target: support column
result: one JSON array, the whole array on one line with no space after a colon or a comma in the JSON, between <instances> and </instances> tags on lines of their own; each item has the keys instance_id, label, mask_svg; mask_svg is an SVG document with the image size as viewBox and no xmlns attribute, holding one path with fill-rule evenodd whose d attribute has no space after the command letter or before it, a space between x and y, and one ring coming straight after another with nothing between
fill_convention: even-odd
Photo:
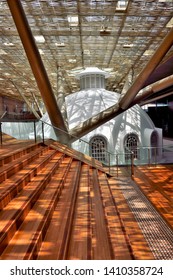
<instances>
[{"instance_id":1,"label":"support column","mask_svg":"<svg viewBox=\"0 0 173 280\"><path fill-rule=\"evenodd\" d=\"M133 78L134 74L132 69L130 69L129 73L127 75L126 80L124 84L124 86L121 93L121 96L124 96L129 89L133 82Z\"/></svg>"},{"instance_id":2,"label":"support column","mask_svg":"<svg viewBox=\"0 0 173 280\"><path fill-rule=\"evenodd\" d=\"M67 114L65 99L64 88L63 76L61 68L58 65L57 70L57 92L56 97L57 103L58 105L64 120L66 127L68 127Z\"/></svg>"}]
</instances>

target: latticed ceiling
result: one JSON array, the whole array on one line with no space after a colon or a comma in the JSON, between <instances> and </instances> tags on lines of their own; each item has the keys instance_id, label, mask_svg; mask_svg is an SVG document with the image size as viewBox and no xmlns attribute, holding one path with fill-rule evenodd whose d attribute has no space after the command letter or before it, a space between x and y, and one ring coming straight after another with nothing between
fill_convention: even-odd
<instances>
[{"instance_id":1,"label":"latticed ceiling","mask_svg":"<svg viewBox=\"0 0 173 280\"><path fill-rule=\"evenodd\" d=\"M131 70L134 80L149 60L167 34L173 26L173 0L126 0L123 1L113 0L27 0L21 2L30 27L54 92L55 94L57 90L57 67L62 70L64 93L69 94L79 89L79 82L74 76L85 67L95 66L110 73L110 77L107 82L107 89L121 93L128 74ZM23 100L22 94L31 102L35 96L38 101L42 99L24 49L13 19L8 5L8 1L4 0L0 2L0 94ZM173 48L170 48L161 64L173 55ZM168 75L173 73L171 66Z\"/></svg>"}]
</instances>

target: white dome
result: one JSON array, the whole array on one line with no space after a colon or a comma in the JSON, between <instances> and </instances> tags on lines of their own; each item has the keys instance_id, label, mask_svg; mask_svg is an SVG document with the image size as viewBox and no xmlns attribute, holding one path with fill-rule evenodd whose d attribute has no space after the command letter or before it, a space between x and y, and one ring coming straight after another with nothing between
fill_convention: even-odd
<instances>
[{"instance_id":1,"label":"white dome","mask_svg":"<svg viewBox=\"0 0 173 280\"><path fill-rule=\"evenodd\" d=\"M125 162L125 158L124 153L135 144L137 149L142 146L150 146L152 141L151 140L153 133L155 133L156 145L161 145L162 140L161 137L161 130L157 129L145 111L143 111L139 105L136 105L94 130L90 132L81 139L91 144L94 141L102 141L108 151L113 154L118 153L123 155L120 160L123 165ZM108 108L118 103L120 95L116 92L108 91L103 88L96 87L94 88L88 87L70 95L66 96L66 103L69 128L71 129ZM73 148L85 153L93 156L90 145L84 144L84 142L77 141L73 143ZM98 68L93 67L85 70L77 76L85 80L85 75L92 75L96 73L103 75L104 71L98 69ZM115 165L115 157L111 162ZM142 155L140 155L141 160Z\"/></svg>"}]
</instances>

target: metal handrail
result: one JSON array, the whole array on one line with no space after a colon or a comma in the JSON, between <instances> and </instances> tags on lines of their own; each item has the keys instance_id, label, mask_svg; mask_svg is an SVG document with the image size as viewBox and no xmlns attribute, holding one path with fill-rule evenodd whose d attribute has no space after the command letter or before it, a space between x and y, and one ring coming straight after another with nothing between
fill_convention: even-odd
<instances>
[{"instance_id":1,"label":"metal handrail","mask_svg":"<svg viewBox=\"0 0 173 280\"><path fill-rule=\"evenodd\" d=\"M150 166L150 165L167 162L172 162L171 155L173 155L173 145L169 144L168 145L152 146L139 146L136 148L136 152L132 150L126 148L126 153L117 151L109 151L104 148L102 149L103 153L103 157L100 161L102 162L105 167L109 168L109 171L113 171L118 175L119 170L118 166L122 166L126 167L132 176L134 173L134 169L135 165L146 165ZM47 128L45 128L45 124L46 125L63 133L68 135L68 138L73 138L74 142L77 141L82 142L79 146L81 145L81 149L75 148L79 150L83 149L83 153L90 155L90 143L86 140L77 137L62 129L59 128L43 120L38 120L40 121L39 126L35 126L38 121L33 121L34 127L33 136L36 142L39 136L42 140L44 144ZM0 125L0 143L2 146L2 131ZM67 146L71 146L71 142L68 144L67 142ZM93 145L97 145L98 148L98 144L93 143ZM115 171L117 167L117 172Z\"/></svg>"},{"instance_id":2,"label":"metal handrail","mask_svg":"<svg viewBox=\"0 0 173 280\"><path fill-rule=\"evenodd\" d=\"M90 144L87 141L77 137L55 126L40 119L39 121L42 123L42 139L43 143L45 142L44 135L44 128L43 124L48 125L57 130L66 134L72 138L73 138L88 145L88 148ZM108 165L103 161L101 161L104 165L108 166L109 169L109 173L111 173L111 167L110 160L111 156L115 158L115 160L117 168L117 178L118 176L118 155L122 155L119 153L112 153L106 149L104 147L103 151L108 155ZM130 155L130 164L129 164L131 167L131 175L135 174L134 173L134 169L133 164L132 162L134 161L133 158L134 158L133 154L134 153L129 150L130 151L126 153L122 153L123 155L128 154ZM36 130L34 133L36 137ZM35 127L34 125L34 129L36 129ZM36 142L36 138L35 139Z\"/></svg>"},{"instance_id":3,"label":"metal handrail","mask_svg":"<svg viewBox=\"0 0 173 280\"><path fill-rule=\"evenodd\" d=\"M129 165L131 175L134 175L134 166L137 164L146 164L149 166L152 164L156 165L157 163L157 152L160 148L163 152L166 147L170 147L171 145L162 146L164 145L160 146L141 146L136 148L137 151L140 151L138 152L139 156L139 159L136 159L134 153L130 149L125 153L113 153L109 151L104 148L104 152L108 155L107 158L107 163L103 161L100 161L109 168L109 172L111 170L111 166L115 167L116 165L117 169L117 177L118 175L118 167L120 162L119 161L119 157L123 156L129 158L125 165L127 168ZM44 124L49 126L62 132L68 134L68 136L72 137L77 140L84 143L89 146L90 145L87 141L77 137L67 132L62 130L63 129L58 128L55 126L42 120L40 120L43 125L44 122ZM142 154L143 153L141 152L146 150L148 154L149 155L144 157L144 161L140 158ZM111 161L110 158L112 157L114 159L115 165L110 165ZM42 130L43 140L44 142L44 129L42 125ZM151 151L154 151L153 156L151 152Z\"/></svg>"},{"instance_id":4,"label":"metal handrail","mask_svg":"<svg viewBox=\"0 0 173 280\"><path fill-rule=\"evenodd\" d=\"M0 118L1 119L6 115L7 111L4 111Z\"/></svg>"}]
</instances>

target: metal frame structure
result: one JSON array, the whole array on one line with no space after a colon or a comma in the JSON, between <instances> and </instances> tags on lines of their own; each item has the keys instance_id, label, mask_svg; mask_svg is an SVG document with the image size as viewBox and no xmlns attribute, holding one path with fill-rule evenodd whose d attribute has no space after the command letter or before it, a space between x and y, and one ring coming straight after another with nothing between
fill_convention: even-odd
<instances>
[{"instance_id":1,"label":"metal frame structure","mask_svg":"<svg viewBox=\"0 0 173 280\"><path fill-rule=\"evenodd\" d=\"M152 99L154 82L154 94L161 98L165 94L172 93L172 78L173 68L171 62L173 58L173 0L167 0L130 0L92 0L88 1L80 0L67 1L63 0L20 0L4 0L0 2L1 19L0 54L0 94L16 99L27 99L31 104L34 96L38 105L43 101L53 125L63 131L68 132L67 124L57 102L60 98L62 105L63 96L58 97L58 93L64 91L64 96L72 93L79 89L78 81L75 77L84 67L95 66L110 73L110 77L107 82L107 90L119 92L120 96L119 102L104 112L92 118L69 132L77 137L80 137L119 114L130 107L135 103L140 103L145 99ZM123 89L130 72L133 72L132 83L124 92ZM69 142L67 134L62 132L61 141ZM61 73L61 80L59 84L57 77L58 73ZM140 94L140 90L145 92Z\"/></svg>"}]
</instances>

